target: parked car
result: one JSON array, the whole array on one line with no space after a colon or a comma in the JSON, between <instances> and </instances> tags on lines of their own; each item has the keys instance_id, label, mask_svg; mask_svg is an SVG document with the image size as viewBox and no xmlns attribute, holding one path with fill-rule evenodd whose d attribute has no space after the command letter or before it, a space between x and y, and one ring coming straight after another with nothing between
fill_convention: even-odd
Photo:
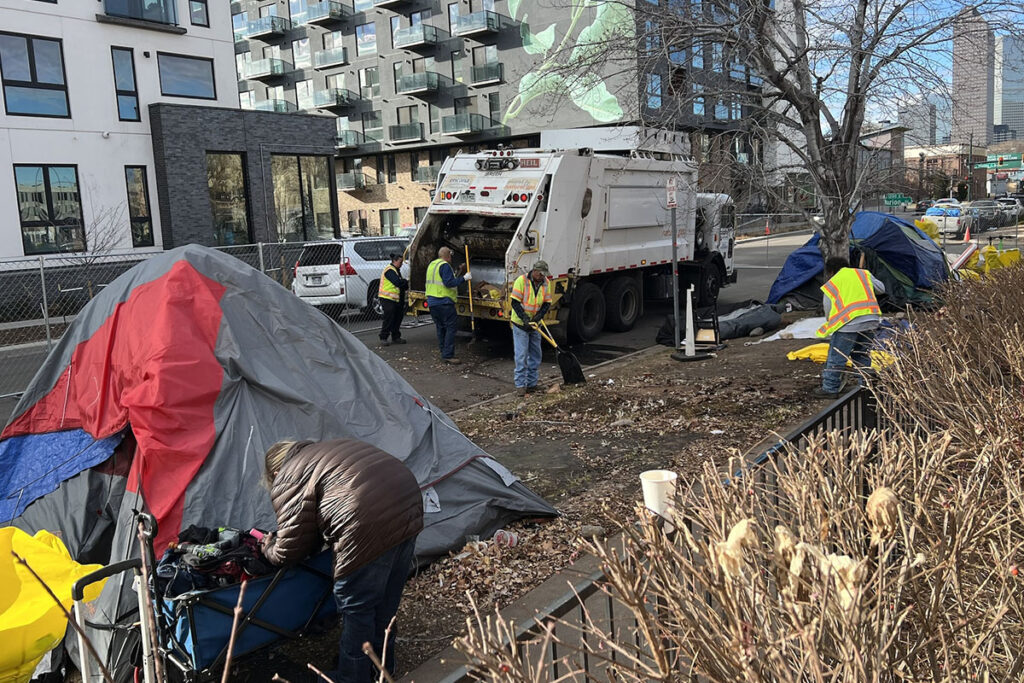
<instances>
[{"instance_id":1,"label":"parked car","mask_svg":"<svg viewBox=\"0 0 1024 683\"><path fill-rule=\"evenodd\" d=\"M966 222L962 214L961 208L947 205L948 206L934 206L926 210L924 217L925 220L930 220L936 224L940 233L944 235L951 235L957 238L962 237L966 226Z\"/></svg>"},{"instance_id":2,"label":"parked car","mask_svg":"<svg viewBox=\"0 0 1024 683\"><path fill-rule=\"evenodd\" d=\"M979 199L962 206L961 208L970 208L976 210L980 221L978 230L989 230L1001 227L1004 223L1004 217L999 203L991 199Z\"/></svg>"},{"instance_id":3,"label":"parked car","mask_svg":"<svg viewBox=\"0 0 1024 683\"><path fill-rule=\"evenodd\" d=\"M1004 216L1004 225L1016 225L1024 215L1024 203L1019 199L1011 197L1003 197L996 200L1000 205Z\"/></svg>"},{"instance_id":4,"label":"parked car","mask_svg":"<svg viewBox=\"0 0 1024 683\"><path fill-rule=\"evenodd\" d=\"M408 243L407 239L392 237L358 237L327 242L306 243L294 268L292 291L303 300L315 306L326 306L333 305L359 308L368 313L381 314L381 308L377 296L380 275L392 253L403 253Z\"/></svg>"},{"instance_id":5,"label":"parked car","mask_svg":"<svg viewBox=\"0 0 1024 683\"><path fill-rule=\"evenodd\" d=\"M934 201L930 199L923 199L912 205L915 213L919 215L925 214L926 211L934 205Z\"/></svg>"},{"instance_id":6,"label":"parked car","mask_svg":"<svg viewBox=\"0 0 1024 683\"><path fill-rule=\"evenodd\" d=\"M950 197L948 198L942 198L938 199L933 202L933 206L955 206L959 207L961 203L958 199Z\"/></svg>"}]
</instances>

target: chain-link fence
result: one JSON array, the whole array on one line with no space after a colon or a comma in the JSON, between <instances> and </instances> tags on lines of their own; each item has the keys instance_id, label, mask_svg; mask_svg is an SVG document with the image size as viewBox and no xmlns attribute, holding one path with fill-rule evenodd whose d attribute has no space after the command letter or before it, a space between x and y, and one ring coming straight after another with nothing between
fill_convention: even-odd
<instances>
[{"instance_id":1,"label":"chain-link fence","mask_svg":"<svg viewBox=\"0 0 1024 683\"><path fill-rule=\"evenodd\" d=\"M92 255L52 255L0 261L0 398L12 398L22 393L45 357L83 307L117 277L154 254L96 254ZM358 300L349 305L342 301L320 306L324 312L342 323L368 323L379 318L375 283L383 267L379 262L360 261L358 275L346 266L348 258L357 256L342 242L339 260L332 266L340 279L340 291L356 293ZM285 288L291 290L304 245L300 243L259 243L219 248L224 252L260 271Z\"/></svg>"}]
</instances>

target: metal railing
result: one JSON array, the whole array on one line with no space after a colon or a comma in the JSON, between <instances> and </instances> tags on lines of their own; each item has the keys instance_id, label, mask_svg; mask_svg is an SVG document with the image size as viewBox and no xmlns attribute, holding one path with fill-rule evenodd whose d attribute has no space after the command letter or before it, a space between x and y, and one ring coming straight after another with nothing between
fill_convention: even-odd
<instances>
[{"instance_id":1,"label":"metal railing","mask_svg":"<svg viewBox=\"0 0 1024 683\"><path fill-rule=\"evenodd\" d=\"M345 47L334 47L336 48L325 49L314 52L313 57L313 65L315 69L322 69L348 64L347 51Z\"/></svg>"},{"instance_id":2,"label":"metal railing","mask_svg":"<svg viewBox=\"0 0 1024 683\"><path fill-rule=\"evenodd\" d=\"M313 106L317 108L330 108L347 106L359 99L355 93L349 90L340 88L327 88L329 89L315 91L313 97Z\"/></svg>"},{"instance_id":3,"label":"metal railing","mask_svg":"<svg viewBox=\"0 0 1024 683\"><path fill-rule=\"evenodd\" d=\"M502 26L502 16L495 12L488 10L483 10L458 17L458 20L455 25L455 33L459 36L464 36L478 33L491 32L496 32L500 30Z\"/></svg>"},{"instance_id":4,"label":"metal railing","mask_svg":"<svg viewBox=\"0 0 1024 683\"><path fill-rule=\"evenodd\" d=\"M339 2L329 1L322 1L308 4L304 19L304 23L318 23L334 21L342 21L348 16L352 14L352 10L347 6Z\"/></svg>"},{"instance_id":5,"label":"metal railing","mask_svg":"<svg viewBox=\"0 0 1024 683\"><path fill-rule=\"evenodd\" d=\"M439 74L432 72L416 72L418 73L404 74L398 77L396 84L396 93L401 94L410 94L420 92L432 92L438 90L440 81Z\"/></svg>"},{"instance_id":6,"label":"metal railing","mask_svg":"<svg viewBox=\"0 0 1024 683\"><path fill-rule=\"evenodd\" d=\"M448 135L462 135L479 133L496 125L492 120L480 114L474 113L462 113L442 117L442 133Z\"/></svg>"},{"instance_id":7,"label":"metal railing","mask_svg":"<svg viewBox=\"0 0 1024 683\"><path fill-rule=\"evenodd\" d=\"M578 629L578 625L591 624L619 642L636 642L637 622L633 612L601 589L606 576L599 570L574 583L562 596L547 604L538 606L533 617L516 625L515 636L519 655L533 662L543 662L545 673L544 680L556 680L571 673L579 675L573 680L608 680L604 663L587 658L585 638ZM814 416L790 432L776 444L751 461L745 471L736 476L755 477L761 487L777 487L772 468L764 466L769 460L784 456L790 448L800 449L806 446L810 439L830 431L850 434L860 431L867 431L877 427L878 415L872 395L867 389L857 388L844 395L822 412ZM451 670L441 679L441 683L465 683L476 680L467 665ZM699 525L689 523L688 528L697 544L705 543L704 535ZM580 652L570 660L561 652ZM553 637L547 642L543 638L550 627ZM559 620L569 623L568 627L560 628ZM544 653L539 649L547 643Z\"/></svg>"},{"instance_id":8,"label":"metal railing","mask_svg":"<svg viewBox=\"0 0 1024 683\"><path fill-rule=\"evenodd\" d=\"M476 85L495 82L499 82L503 80L503 64L499 62L490 63L472 66L470 72L470 84Z\"/></svg>"},{"instance_id":9,"label":"metal railing","mask_svg":"<svg viewBox=\"0 0 1024 683\"><path fill-rule=\"evenodd\" d=\"M419 24L400 29L395 31L393 37L395 48L405 48L420 45L432 45L436 43L438 39L438 33L436 27L420 23Z\"/></svg>"},{"instance_id":10,"label":"metal railing","mask_svg":"<svg viewBox=\"0 0 1024 683\"><path fill-rule=\"evenodd\" d=\"M177 9L177 0L153 0L145 3L138 0L104 0L104 13L110 16L146 21L174 26L178 26Z\"/></svg>"},{"instance_id":11,"label":"metal railing","mask_svg":"<svg viewBox=\"0 0 1024 683\"><path fill-rule=\"evenodd\" d=\"M416 182L421 183L434 184L438 177L441 165L439 164L434 164L427 166L420 166L414 169L413 177Z\"/></svg>"},{"instance_id":12,"label":"metal railing","mask_svg":"<svg viewBox=\"0 0 1024 683\"><path fill-rule=\"evenodd\" d=\"M293 66L281 59L275 58L264 58L266 59L255 60L245 64L243 76L248 80L272 77L278 77L291 70Z\"/></svg>"},{"instance_id":13,"label":"metal railing","mask_svg":"<svg viewBox=\"0 0 1024 683\"><path fill-rule=\"evenodd\" d=\"M389 126L389 139L393 142L408 142L423 140L423 123L407 123Z\"/></svg>"},{"instance_id":14,"label":"metal railing","mask_svg":"<svg viewBox=\"0 0 1024 683\"><path fill-rule=\"evenodd\" d=\"M347 190L364 189L366 184L365 179L365 173L357 171L338 173L336 176L336 187L340 190Z\"/></svg>"},{"instance_id":15,"label":"metal railing","mask_svg":"<svg viewBox=\"0 0 1024 683\"><path fill-rule=\"evenodd\" d=\"M362 147L378 146L380 141L359 131L351 130L342 130L337 132L336 143L337 149L354 149Z\"/></svg>"},{"instance_id":16,"label":"metal railing","mask_svg":"<svg viewBox=\"0 0 1024 683\"><path fill-rule=\"evenodd\" d=\"M293 28L292 22L288 18L277 16L266 16L248 22L243 37L249 38L262 36L277 35L283 34Z\"/></svg>"},{"instance_id":17,"label":"metal railing","mask_svg":"<svg viewBox=\"0 0 1024 683\"><path fill-rule=\"evenodd\" d=\"M287 100L275 99L257 101L252 108L257 111L263 111L279 113L290 113L298 111L297 105Z\"/></svg>"}]
</instances>

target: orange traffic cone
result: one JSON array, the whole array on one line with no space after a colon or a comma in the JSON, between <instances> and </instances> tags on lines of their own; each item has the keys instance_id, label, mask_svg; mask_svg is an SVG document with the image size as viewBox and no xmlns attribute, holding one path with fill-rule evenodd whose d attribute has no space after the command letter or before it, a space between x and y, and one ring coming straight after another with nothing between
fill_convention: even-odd
<instances>
[{"instance_id":1,"label":"orange traffic cone","mask_svg":"<svg viewBox=\"0 0 1024 683\"><path fill-rule=\"evenodd\" d=\"M767 235L765 236L770 235L770 218L768 218L767 220L766 218L765 230L764 234Z\"/></svg>"},{"instance_id":2,"label":"orange traffic cone","mask_svg":"<svg viewBox=\"0 0 1024 683\"><path fill-rule=\"evenodd\" d=\"M968 223L968 225L965 230L964 237L964 243L967 243L971 241L970 225Z\"/></svg>"}]
</instances>

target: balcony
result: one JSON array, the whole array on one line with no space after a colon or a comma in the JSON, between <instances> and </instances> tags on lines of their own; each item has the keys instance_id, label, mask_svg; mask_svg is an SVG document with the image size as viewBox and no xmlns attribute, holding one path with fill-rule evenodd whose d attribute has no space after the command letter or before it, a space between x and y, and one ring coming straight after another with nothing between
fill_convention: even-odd
<instances>
[{"instance_id":1,"label":"balcony","mask_svg":"<svg viewBox=\"0 0 1024 683\"><path fill-rule=\"evenodd\" d=\"M440 79L438 74L434 72L417 72L419 73L404 74L399 77L396 83L396 94L435 94L439 89Z\"/></svg>"},{"instance_id":2,"label":"balcony","mask_svg":"<svg viewBox=\"0 0 1024 683\"><path fill-rule=\"evenodd\" d=\"M352 130L340 130L336 138L336 147L340 150L351 150L379 145L379 141L358 131Z\"/></svg>"},{"instance_id":3,"label":"balcony","mask_svg":"<svg viewBox=\"0 0 1024 683\"><path fill-rule=\"evenodd\" d=\"M441 164L433 164L428 166L420 166L415 169L413 175L414 180L418 183L431 184L435 183L439 174Z\"/></svg>"},{"instance_id":4,"label":"balcony","mask_svg":"<svg viewBox=\"0 0 1024 683\"><path fill-rule=\"evenodd\" d=\"M246 64L243 75L246 80L269 80L281 77L287 72L293 70L292 65L289 63L277 58L267 58L259 60L255 60Z\"/></svg>"},{"instance_id":5,"label":"balcony","mask_svg":"<svg viewBox=\"0 0 1024 683\"><path fill-rule=\"evenodd\" d=\"M436 45L438 38L438 32L436 27L423 24L418 24L413 26L400 29L394 32L393 40L396 48L407 48Z\"/></svg>"},{"instance_id":6,"label":"balcony","mask_svg":"<svg viewBox=\"0 0 1024 683\"><path fill-rule=\"evenodd\" d=\"M153 0L146 2L139 0L104 0L104 14L96 15L97 20L109 23L119 23L146 28L151 28L178 33L184 33L185 29L178 26L177 5L176 0Z\"/></svg>"},{"instance_id":7,"label":"balcony","mask_svg":"<svg viewBox=\"0 0 1024 683\"><path fill-rule=\"evenodd\" d=\"M373 6L378 7L390 7L400 5L410 1L411 0L373 0Z\"/></svg>"},{"instance_id":8,"label":"balcony","mask_svg":"<svg viewBox=\"0 0 1024 683\"><path fill-rule=\"evenodd\" d=\"M442 133L446 135L463 136L477 135L491 129L498 128L500 124L480 114L474 113L462 113L453 115L442 117Z\"/></svg>"},{"instance_id":9,"label":"balcony","mask_svg":"<svg viewBox=\"0 0 1024 683\"><path fill-rule=\"evenodd\" d=\"M470 84L478 86L499 83L503 81L503 64L498 62L472 66L470 72Z\"/></svg>"},{"instance_id":10,"label":"balcony","mask_svg":"<svg viewBox=\"0 0 1024 683\"><path fill-rule=\"evenodd\" d=\"M270 99L256 102L253 109L257 111L262 111L280 113L290 113L298 111L297 105L287 100L275 99Z\"/></svg>"},{"instance_id":11,"label":"balcony","mask_svg":"<svg viewBox=\"0 0 1024 683\"><path fill-rule=\"evenodd\" d=\"M329 1L310 3L307 7L304 23L321 25L340 22L352 15L352 9L342 3Z\"/></svg>"},{"instance_id":12,"label":"balcony","mask_svg":"<svg viewBox=\"0 0 1024 683\"><path fill-rule=\"evenodd\" d=\"M423 140L423 123L410 123L394 125L389 126L389 138L392 143L400 143L417 142Z\"/></svg>"},{"instance_id":13,"label":"balcony","mask_svg":"<svg viewBox=\"0 0 1024 683\"><path fill-rule=\"evenodd\" d=\"M245 38L266 38L278 36L282 36L293 28L293 24L290 20L283 17L275 16L265 16L249 22L242 37Z\"/></svg>"},{"instance_id":14,"label":"balcony","mask_svg":"<svg viewBox=\"0 0 1024 683\"><path fill-rule=\"evenodd\" d=\"M338 190L346 191L359 190L365 189L365 176L363 172L359 171L353 171L349 172L336 174L336 186ZM347 132L355 132L353 131L344 131Z\"/></svg>"},{"instance_id":15,"label":"balcony","mask_svg":"<svg viewBox=\"0 0 1024 683\"><path fill-rule=\"evenodd\" d=\"M464 36L491 33L495 33L501 30L504 23L504 16L492 11L484 10L459 17L455 27L455 35L462 37Z\"/></svg>"},{"instance_id":16,"label":"balcony","mask_svg":"<svg viewBox=\"0 0 1024 683\"><path fill-rule=\"evenodd\" d=\"M346 47L335 47L314 52L313 57L313 63L314 69L320 70L348 64Z\"/></svg>"},{"instance_id":17,"label":"balcony","mask_svg":"<svg viewBox=\"0 0 1024 683\"><path fill-rule=\"evenodd\" d=\"M348 89L335 88L315 91L313 97L313 104L315 108L330 109L346 107L358 100L358 95Z\"/></svg>"}]
</instances>

